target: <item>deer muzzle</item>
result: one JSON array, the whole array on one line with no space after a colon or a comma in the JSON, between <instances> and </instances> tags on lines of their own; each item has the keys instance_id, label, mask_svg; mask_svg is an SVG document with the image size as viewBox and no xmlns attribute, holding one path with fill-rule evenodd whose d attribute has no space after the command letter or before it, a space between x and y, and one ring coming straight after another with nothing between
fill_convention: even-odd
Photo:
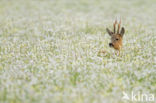
<instances>
[{"instance_id":1,"label":"deer muzzle","mask_svg":"<svg viewBox=\"0 0 156 103\"><path fill-rule=\"evenodd\" d=\"M113 47L113 44L111 43L109 43L109 47Z\"/></svg>"}]
</instances>

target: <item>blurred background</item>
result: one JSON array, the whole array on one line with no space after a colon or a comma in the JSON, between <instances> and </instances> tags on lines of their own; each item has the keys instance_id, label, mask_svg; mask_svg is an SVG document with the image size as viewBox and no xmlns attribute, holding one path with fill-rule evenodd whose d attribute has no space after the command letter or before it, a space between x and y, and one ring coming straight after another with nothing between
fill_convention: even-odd
<instances>
[{"instance_id":1,"label":"blurred background","mask_svg":"<svg viewBox=\"0 0 156 103\"><path fill-rule=\"evenodd\" d=\"M137 102L135 101L126 101L122 100L122 92L131 93L131 91L145 93L156 93L156 81L155 59L156 19L156 0L0 0L0 92L0 103L126 103ZM126 31L123 41L123 49L120 56L114 55L113 49L109 48L108 43L110 42L110 38L106 31L106 27L112 28L112 24L116 18L122 20L122 26L124 26ZM104 50L108 53L100 56L98 55L99 50Z\"/></svg>"}]
</instances>

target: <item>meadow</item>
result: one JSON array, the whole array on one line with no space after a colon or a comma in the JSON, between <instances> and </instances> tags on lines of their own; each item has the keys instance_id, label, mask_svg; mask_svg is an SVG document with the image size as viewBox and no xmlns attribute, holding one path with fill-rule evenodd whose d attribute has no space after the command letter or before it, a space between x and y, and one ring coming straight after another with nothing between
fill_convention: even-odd
<instances>
[{"instance_id":1,"label":"meadow","mask_svg":"<svg viewBox=\"0 0 156 103\"><path fill-rule=\"evenodd\" d=\"M129 100L122 100L123 92L126 92L129 96L132 91L136 93L141 92L139 93L155 94L155 100L149 103L156 103L156 47L156 1L154 0L0 0L0 103L131 103L140 102ZM106 31L107 27L112 28L113 21L117 18L122 18L122 25L126 30L123 40L123 47L119 56L115 54L115 50L109 47L110 37ZM99 53L100 50L105 50L103 54Z\"/></svg>"}]
</instances>

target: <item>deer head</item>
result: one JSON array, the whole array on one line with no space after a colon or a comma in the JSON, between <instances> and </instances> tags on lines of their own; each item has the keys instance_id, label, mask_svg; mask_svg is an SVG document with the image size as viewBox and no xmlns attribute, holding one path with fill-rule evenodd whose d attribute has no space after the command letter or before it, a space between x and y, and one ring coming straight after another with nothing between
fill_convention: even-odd
<instances>
[{"instance_id":1,"label":"deer head","mask_svg":"<svg viewBox=\"0 0 156 103\"><path fill-rule=\"evenodd\" d=\"M113 25L114 29L114 31L112 31L107 28L106 29L106 30L111 37L111 43L109 43L109 46L114 48L116 50L120 50L122 46L122 42L123 36L125 32L125 30L123 26L120 31L121 19L119 23L118 24L116 19ZM116 29L116 25L118 25L117 32Z\"/></svg>"}]
</instances>

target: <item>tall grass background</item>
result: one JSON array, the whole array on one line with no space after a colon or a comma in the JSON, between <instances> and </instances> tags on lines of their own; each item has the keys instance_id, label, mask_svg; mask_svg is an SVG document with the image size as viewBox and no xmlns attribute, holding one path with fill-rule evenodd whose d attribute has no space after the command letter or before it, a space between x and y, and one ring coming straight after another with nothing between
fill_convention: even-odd
<instances>
[{"instance_id":1,"label":"tall grass background","mask_svg":"<svg viewBox=\"0 0 156 103\"><path fill-rule=\"evenodd\" d=\"M0 0L0 103L132 103L133 101L128 101L122 100L122 92L124 91L130 95L131 91L145 93L151 93L156 95L156 68L155 64L156 59L155 55L156 47L155 49L156 41L156 0ZM123 40L123 47L120 56L115 55L115 51L111 48L109 48L110 37L106 32L106 27L112 28L112 24L116 18L122 18L122 26L124 26L126 31ZM107 52L103 54L98 54L101 49Z\"/></svg>"}]
</instances>

